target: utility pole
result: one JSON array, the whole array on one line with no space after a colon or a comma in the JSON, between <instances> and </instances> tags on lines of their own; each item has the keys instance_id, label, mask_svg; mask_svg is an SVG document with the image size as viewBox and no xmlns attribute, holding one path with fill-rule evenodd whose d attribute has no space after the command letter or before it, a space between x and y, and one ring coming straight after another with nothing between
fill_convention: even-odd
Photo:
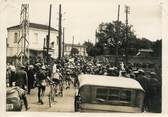
<instances>
[{"instance_id":1,"label":"utility pole","mask_svg":"<svg viewBox=\"0 0 168 117\"><path fill-rule=\"evenodd\" d=\"M74 47L74 36L72 36L72 41L70 54L71 55L73 56L72 52L73 53L72 51Z\"/></svg>"},{"instance_id":2,"label":"utility pole","mask_svg":"<svg viewBox=\"0 0 168 117\"><path fill-rule=\"evenodd\" d=\"M95 32L95 45L97 43L97 39L96 34L97 36L97 29Z\"/></svg>"},{"instance_id":3,"label":"utility pole","mask_svg":"<svg viewBox=\"0 0 168 117\"><path fill-rule=\"evenodd\" d=\"M64 44L65 38L64 27L63 28L63 40L62 44L63 42L63 48L62 55L64 58L64 48L65 42Z\"/></svg>"},{"instance_id":4,"label":"utility pole","mask_svg":"<svg viewBox=\"0 0 168 117\"><path fill-rule=\"evenodd\" d=\"M125 63L127 66L128 62L128 53L127 49L128 43L128 15L130 12L130 7L129 6L125 6L126 18L126 32L125 36L126 34L125 43Z\"/></svg>"},{"instance_id":5,"label":"utility pole","mask_svg":"<svg viewBox=\"0 0 168 117\"><path fill-rule=\"evenodd\" d=\"M61 7L61 3L59 6L59 26L58 24L59 28L58 27L59 31L59 35L58 36L59 42L58 55L59 60L61 57L61 50L62 38L61 40L62 34L62 24L61 26L62 22L62 18Z\"/></svg>"},{"instance_id":6,"label":"utility pole","mask_svg":"<svg viewBox=\"0 0 168 117\"><path fill-rule=\"evenodd\" d=\"M44 38L43 47L43 61L45 64L45 58L44 60L46 53L45 54L46 51L46 38Z\"/></svg>"},{"instance_id":7,"label":"utility pole","mask_svg":"<svg viewBox=\"0 0 168 117\"><path fill-rule=\"evenodd\" d=\"M118 9L117 22L117 28L116 26L117 30L116 29L117 32L117 36L115 44L116 42L116 61L115 62L117 63L115 63L117 67L119 63L118 62L118 47L119 33L119 24L120 10L120 5L118 5Z\"/></svg>"},{"instance_id":8,"label":"utility pole","mask_svg":"<svg viewBox=\"0 0 168 117\"><path fill-rule=\"evenodd\" d=\"M49 63L49 50L50 38L50 34L51 20L51 15L52 5L50 4L49 18L49 24L48 29L47 42L47 54L46 52L47 56L47 66Z\"/></svg>"},{"instance_id":9,"label":"utility pole","mask_svg":"<svg viewBox=\"0 0 168 117\"><path fill-rule=\"evenodd\" d=\"M74 35L72 38L72 47L71 50L74 46Z\"/></svg>"}]
</instances>

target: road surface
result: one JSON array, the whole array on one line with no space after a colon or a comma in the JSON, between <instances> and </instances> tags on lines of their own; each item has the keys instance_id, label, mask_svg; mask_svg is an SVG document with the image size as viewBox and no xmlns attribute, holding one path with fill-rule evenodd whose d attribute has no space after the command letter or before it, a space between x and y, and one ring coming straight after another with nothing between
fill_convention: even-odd
<instances>
[{"instance_id":1,"label":"road surface","mask_svg":"<svg viewBox=\"0 0 168 117\"><path fill-rule=\"evenodd\" d=\"M29 105L30 109L27 111L32 112L74 112L74 99L75 89L72 85L69 90L68 88L67 91L64 87L64 92L63 97L57 96L55 97L55 101L57 102L52 103L51 109L49 106L48 95L50 89L48 88L50 87L46 87L46 90L45 95L43 99L44 104L42 104L38 103L37 92L37 88L36 88L32 90L30 95L27 95ZM25 111L24 107L23 106L23 111Z\"/></svg>"}]
</instances>

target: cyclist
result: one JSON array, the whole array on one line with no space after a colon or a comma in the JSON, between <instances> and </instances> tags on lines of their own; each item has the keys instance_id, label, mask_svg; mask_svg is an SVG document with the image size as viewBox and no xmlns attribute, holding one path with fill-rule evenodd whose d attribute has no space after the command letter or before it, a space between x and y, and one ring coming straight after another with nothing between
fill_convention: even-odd
<instances>
[{"instance_id":1,"label":"cyclist","mask_svg":"<svg viewBox=\"0 0 168 117\"><path fill-rule=\"evenodd\" d=\"M66 89L70 88L70 82L72 82L70 72L71 72L70 69L66 69L65 77L66 85Z\"/></svg>"},{"instance_id":2,"label":"cyclist","mask_svg":"<svg viewBox=\"0 0 168 117\"><path fill-rule=\"evenodd\" d=\"M45 86L46 86L45 80L47 77L44 66L42 68L41 65L38 65L37 69L36 78L37 85L38 89L38 102L42 104L43 104L42 98L43 98L45 90Z\"/></svg>"},{"instance_id":3,"label":"cyclist","mask_svg":"<svg viewBox=\"0 0 168 117\"><path fill-rule=\"evenodd\" d=\"M55 73L53 73L52 80L56 85L56 92L57 94L61 94L62 96L63 91L62 93L63 89L63 86L61 86L62 84L63 77L58 68L57 70L56 68ZM59 93L58 91L59 88Z\"/></svg>"}]
</instances>

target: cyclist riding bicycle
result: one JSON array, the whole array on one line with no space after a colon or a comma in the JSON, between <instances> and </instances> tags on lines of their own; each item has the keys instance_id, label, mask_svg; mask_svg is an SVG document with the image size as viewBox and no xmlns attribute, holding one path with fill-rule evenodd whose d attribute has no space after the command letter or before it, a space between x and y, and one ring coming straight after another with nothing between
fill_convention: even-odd
<instances>
[{"instance_id":1,"label":"cyclist riding bicycle","mask_svg":"<svg viewBox=\"0 0 168 117\"><path fill-rule=\"evenodd\" d=\"M60 94L62 97L63 85L62 87L62 82L63 78L61 73L60 73L58 69L54 72L56 73L53 73L52 77L52 81L56 84L57 94L56 95ZM58 92L58 90L59 90L59 91Z\"/></svg>"},{"instance_id":2,"label":"cyclist riding bicycle","mask_svg":"<svg viewBox=\"0 0 168 117\"><path fill-rule=\"evenodd\" d=\"M66 85L66 89L70 88L70 83L74 84L73 83L71 79L71 70L70 69L66 69L66 72L64 78L65 76Z\"/></svg>"}]
</instances>

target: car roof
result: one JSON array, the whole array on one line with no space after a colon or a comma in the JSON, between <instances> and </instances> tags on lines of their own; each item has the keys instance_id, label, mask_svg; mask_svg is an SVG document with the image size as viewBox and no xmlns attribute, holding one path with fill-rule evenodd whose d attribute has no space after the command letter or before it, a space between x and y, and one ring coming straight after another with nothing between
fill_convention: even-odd
<instances>
[{"instance_id":1,"label":"car roof","mask_svg":"<svg viewBox=\"0 0 168 117\"><path fill-rule=\"evenodd\" d=\"M90 85L101 86L114 87L121 88L136 89L143 90L144 92L144 90L138 81L135 80L130 78L120 77L109 76L99 75L93 75L81 74L83 75L79 75L80 88L81 87L85 85Z\"/></svg>"}]
</instances>

